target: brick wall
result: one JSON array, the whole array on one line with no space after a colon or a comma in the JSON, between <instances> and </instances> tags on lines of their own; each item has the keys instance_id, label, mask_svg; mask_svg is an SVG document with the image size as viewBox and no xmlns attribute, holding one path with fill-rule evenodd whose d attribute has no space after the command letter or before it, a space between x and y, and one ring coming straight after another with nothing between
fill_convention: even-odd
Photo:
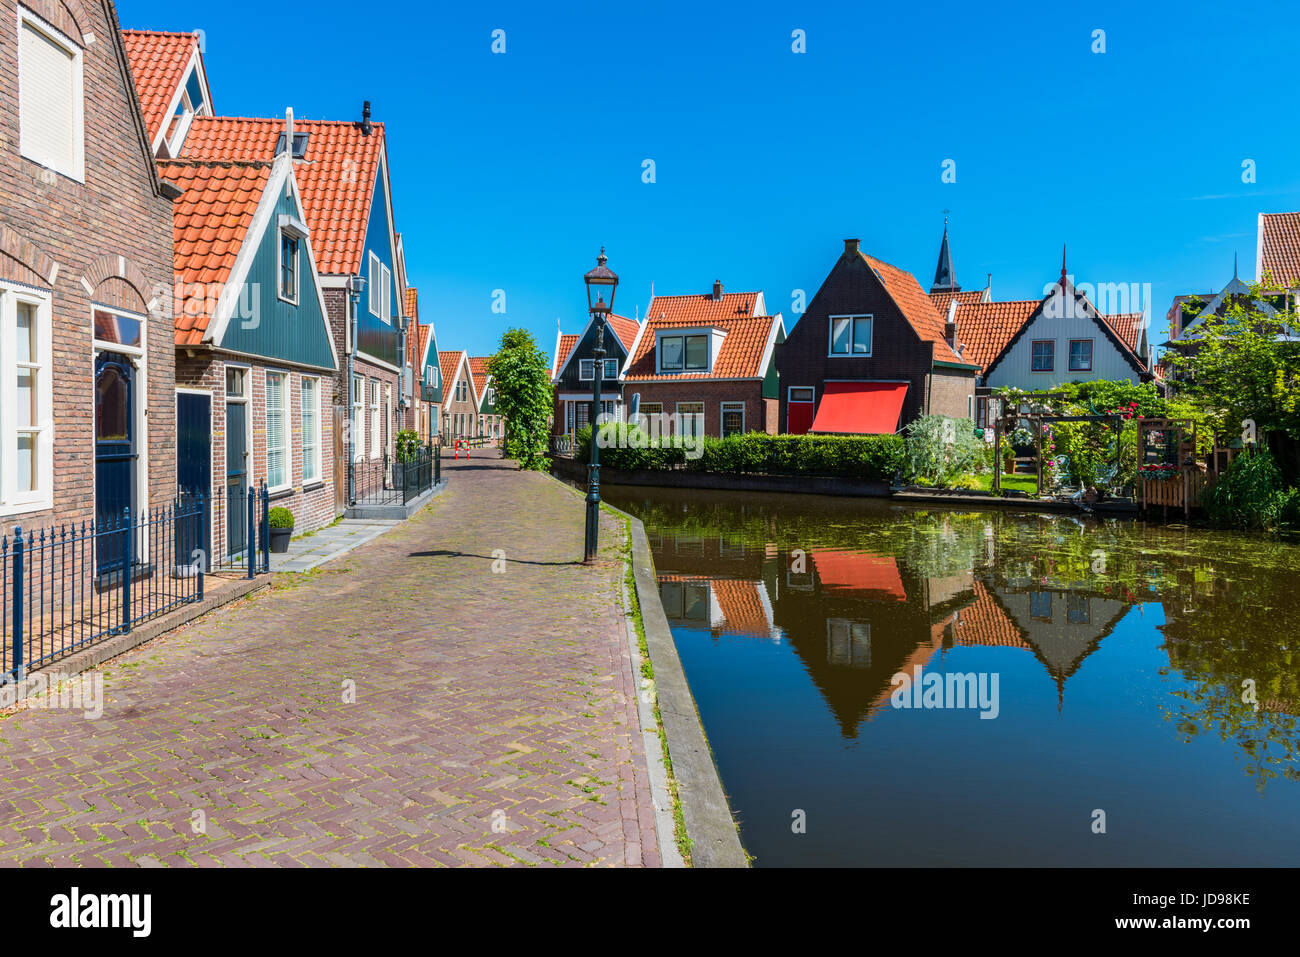
<instances>
[{"instance_id":1,"label":"brick wall","mask_svg":"<svg viewBox=\"0 0 1300 957\"><path fill-rule=\"evenodd\" d=\"M974 377L973 373L964 373L959 370L947 370L937 367L932 374L931 389L930 413L962 418L972 417L973 413Z\"/></svg>"},{"instance_id":2,"label":"brick wall","mask_svg":"<svg viewBox=\"0 0 1300 957\"><path fill-rule=\"evenodd\" d=\"M223 513L226 470L226 370L228 365L248 369L248 414L250 438L250 479L255 487L267 478L266 375L268 369L288 374L290 418L288 424L291 489L271 494L271 506L287 507L295 516L295 535L320 527L334 520L335 512L333 416L328 404L330 373L303 372L271 364L249 363L244 358L227 360L220 355L199 354L193 357L180 352L176 362L177 386L211 393L212 400L211 468L212 472L213 524L210 535L211 548L214 555L222 554L226 540L226 525ZM320 380L320 478L309 483L304 483L303 472L301 384L304 377L314 377Z\"/></svg>"},{"instance_id":3,"label":"brick wall","mask_svg":"<svg viewBox=\"0 0 1300 957\"><path fill-rule=\"evenodd\" d=\"M147 487L139 490L138 507L161 506L175 496L174 336L169 294L172 271L172 217L170 201L159 195L121 48L116 17L110 4L91 0L66 6L53 0L31 0L26 5L82 46L85 134L85 182L59 175L20 155L17 10L13 0L0 0L0 12L7 26L0 30L0 257L0 278L52 291L52 386L53 509L21 513L24 526L92 519L95 500L92 303L102 303L146 316L144 357L138 364L147 381L136 397L145 414L137 428L137 449L147 463ZM85 46L87 33L97 39Z\"/></svg>"},{"instance_id":4,"label":"brick wall","mask_svg":"<svg viewBox=\"0 0 1300 957\"><path fill-rule=\"evenodd\" d=\"M630 408L631 396L640 392L642 405L655 402L662 403L664 413L675 415L677 402L704 402L704 428L706 436L721 437L721 403L726 402L743 402L745 406L744 431L775 431L775 400L764 399L761 394L762 384L760 380L736 381L719 381L698 380L675 382L627 382L624 387L625 409Z\"/></svg>"}]
</instances>

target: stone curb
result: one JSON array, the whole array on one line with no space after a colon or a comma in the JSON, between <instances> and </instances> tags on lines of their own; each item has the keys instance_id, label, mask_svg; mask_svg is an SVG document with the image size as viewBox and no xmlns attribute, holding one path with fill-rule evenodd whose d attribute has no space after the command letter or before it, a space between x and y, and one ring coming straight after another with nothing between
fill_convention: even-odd
<instances>
[{"instance_id":1,"label":"stone curb","mask_svg":"<svg viewBox=\"0 0 1300 957\"><path fill-rule=\"evenodd\" d=\"M176 612L138 626L129 633L105 639L83 650L37 670L31 674L43 676L35 683L30 676L0 691L0 708L8 708L28 697L33 690L42 692L48 690L46 680L50 674L56 674L61 678L73 677L90 670L151 640L205 615L213 610L270 586L270 575L263 575L253 579L240 579L229 587L194 604L182 606Z\"/></svg>"},{"instance_id":2,"label":"stone curb","mask_svg":"<svg viewBox=\"0 0 1300 957\"><path fill-rule=\"evenodd\" d=\"M692 695L658 593L657 580L643 524L638 518L602 501L607 509L627 519L631 529L633 573L647 646L655 676L655 690L681 804L694 867L726 867L745 868L749 866L694 699ZM583 499L586 494L547 471L547 476Z\"/></svg>"}]
</instances>

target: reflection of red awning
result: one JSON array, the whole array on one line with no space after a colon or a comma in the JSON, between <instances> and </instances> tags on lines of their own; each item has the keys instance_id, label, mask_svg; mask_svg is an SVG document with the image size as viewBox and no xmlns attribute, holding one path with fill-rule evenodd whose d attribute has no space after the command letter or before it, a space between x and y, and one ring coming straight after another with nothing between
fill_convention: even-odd
<instances>
[{"instance_id":1,"label":"reflection of red awning","mask_svg":"<svg viewBox=\"0 0 1300 957\"><path fill-rule=\"evenodd\" d=\"M811 553L818 576L824 589L836 596L886 598L906 602L906 593L894 558L869 553L845 551L830 551L818 549Z\"/></svg>"},{"instance_id":2,"label":"reflection of red awning","mask_svg":"<svg viewBox=\"0 0 1300 957\"><path fill-rule=\"evenodd\" d=\"M889 434L897 430L903 401L907 388L906 383L860 381L856 382L827 382L810 431L826 433Z\"/></svg>"}]
</instances>

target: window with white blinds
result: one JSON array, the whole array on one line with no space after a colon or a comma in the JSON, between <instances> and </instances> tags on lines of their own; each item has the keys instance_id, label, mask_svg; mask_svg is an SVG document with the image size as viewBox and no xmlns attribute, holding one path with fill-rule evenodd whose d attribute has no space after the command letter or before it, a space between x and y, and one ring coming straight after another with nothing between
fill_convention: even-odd
<instances>
[{"instance_id":1,"label":"window with white blinds","mask_svg":"<svg viewBox=\"0 0 1300 957\"><path fill-rule=\"evenodd\" d=\"M381 417L379 401L380 388L378 382L372 380L370 384L370 431L371 435L370 458L379 458L382 450L382 440Z\"/></svg>"},{"instance_id":2,"label":"window with white blinds","mask_svg":"<svg viewBox=\"0 0 1300 957\"><path fill-rule=\"evenodd\" d=\"M287 373L266 372L267 486L272 489L283 488L290 485L287 426L288 418L287 397Z\"/></svg>"},{"instance_id":3,"label":"window with white blinds","mask_svg":"<svg viewBox=\"0 0 1300 957\"><path fill-rule=\"evenodd\" d=\"M365 379L361 376L354 376L352 394L352 422L355 433L353 440L353 461L359 461L364 458L365 450L365 412L364 401Z\"/></svg>"},{"instance_id":4,"label":"window with white blinds","mask_svg":"<svg viewBox=\"0 0 1300 957\"><path fill-rule=\"evenodd\" d=\"M74 179L82 180L84 148L81 56L79 49L33 18L23 13L19 23L20 150L23 156Z\"/></svg>"},{"instance_id":5,"label":"window with white blinds","mask_svg":"<svg viewBox=\"0 0 1300 957\"><path fill-rule=\"evenodd\" d=\"M320 431L319 408L319 379L303 377L301 384L301 418L302 440L303 483L320 480Z\"/></svg>"}]
</instances>

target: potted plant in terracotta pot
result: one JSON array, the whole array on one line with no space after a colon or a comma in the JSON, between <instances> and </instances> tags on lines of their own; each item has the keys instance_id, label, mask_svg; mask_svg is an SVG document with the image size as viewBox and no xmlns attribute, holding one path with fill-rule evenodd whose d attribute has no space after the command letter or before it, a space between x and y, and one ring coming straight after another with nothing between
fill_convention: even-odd
<instances>
[{"instance_id":1,"label":"potted plant in terracotta pot","mask_svg":"<svg viewBox=\"0 0 1300 957\"><path fill-rule=\"evenodd\" d=\"M278 506L270 509L268 517L270 528L270 551L274 553L285 553L292 535L294 524L294 515L289 509Z\"/></svg>"}]
</instances>

